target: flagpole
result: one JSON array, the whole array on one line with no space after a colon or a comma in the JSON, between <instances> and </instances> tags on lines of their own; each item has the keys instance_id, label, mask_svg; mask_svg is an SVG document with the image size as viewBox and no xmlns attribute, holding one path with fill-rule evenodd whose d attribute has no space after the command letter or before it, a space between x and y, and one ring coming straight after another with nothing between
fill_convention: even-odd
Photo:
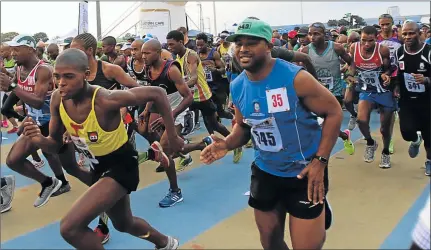
<instances>
[{"instance_id":1,"label":"flagpole","mask_svg":"<svg viewBox=\"0 0 431 250\"><path fill-rule=\"evenodd\" d=\"M216 5L214 0L213 2L213 13L214 29L214 33L213 35L217 36L217 28L216 13Z\"/></svg>"},{"instance_id":2,"label":"flagpole","mask_svg":"<svg viewBox=\"0 0 431 250\"><path fill-rule=\"evenodd\" d=\"M78 35L80 34L80 30L81 18L81 4L79 1L78 8Z\"/></svg>"},{"instance_id":3,"label":"flagpole","mask_svg":"<svg viewBox=\"0 0 431 250\"><path fill-rule=\"evenodd\" d=\"M301 24L304 24L303 19L303 4L302 0L300 1L301 13Z\"/></svg>"},{"instance_id":4,"label":"flagpole","mask_svg":"<svg viewBox=\"0 0 431 250\"><path fill-rule=\"evenodd\" d=\"M97 40L100 40L102 35L101 32L101 20L100 5L100 1L96 1L96 8L97 24Z\"/></svg>"}]
</instances>

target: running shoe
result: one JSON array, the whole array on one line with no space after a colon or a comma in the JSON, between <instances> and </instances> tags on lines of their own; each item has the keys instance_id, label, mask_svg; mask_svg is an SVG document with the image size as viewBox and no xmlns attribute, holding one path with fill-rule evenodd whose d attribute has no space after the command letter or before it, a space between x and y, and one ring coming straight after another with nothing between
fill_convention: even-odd
<instances>
[{"instance_id":1,"label":"running shoe","mask_svg":"<svg viewBox=\"0 0 431 250\"><path fill-rule=\"evenodd\" d=\"M350 130L354 130L356 128L357 122L357 117L355 117L351 116L348 124L348 129Z\"/></svg>"},{"instance_id":2,"label":"running shoe","mask_svg":"<svg viewBox=\"0 0 431 250\"><path fill-rule=\"evenodd\" d=\"M151 148L154 152L154 161L158 162L164 167L168 167L169 165L169 159L165 153L164 154L163 149L160 143L156 141L151 144Z\"/></svg>"},{"instance_id":3,"label":"running shoe","mask_svg":"<svg viewBox=\"0 0 431 250\"><path fill-rule=\"evenodd\" d=\"M430 176L431 174L431 161L429 160L428 159L425 163L425 174L426 176Z\"/></svg>"},{"instance_id":4,"label":"running shoe","mask_svg":"<svg viewBox=\"0 0 431 250\"><path fill-rule=\"evenodd\" d=\"M54 192L55 193L61 187L62 183L62 181L57 179L58 178L51 177L52 181L52 183L51 185L47 187L43 187L36 200L34 203L34 207L38 208L41 207L47 203Z\"/></svg>"},{"instance_id":5,"label":"running shoe","mask_svg":"<svg viewBox=\"0 0 431 250\"><path fill-rule=\"evenodd\" d=\"M253 146L252 140L250 139L245 146L245 148L252 148Z\"/></svg>"},{"instance_id":6,"label":"running shoe","mask_svg":"<svg viewBox=\"0 0 431 250\"><path fill-rule=\"evenodd\" d=\"M180 159L178 165L176 165L176 171L178 171L178 172L182 171L187 167L193 164L193 160L190 154L187 154L183 156L185 157L180 157Z\"/></svg>"},{"instance_id":7,"label":"running shoe","mask_svg":"<svg viewBox=\"0 0 431 250\"><path fill-rule=\"evenodd\" d=\"M370 163L374 161L375 157L375 153L378 147L378 145L377 141L374 140L374 145L367 145L365 149L364 160L365 162Z\"/></svg>"},{"instance_id":8,"label":"running shoe","mask_svg":"<svg viewBox=\"0 0 431 250\"><path fill-rule=\"evenodd\" d=\"M106 213L102 213L99 217L99 222L98 226L94 229L94 231L97 235L99 239L100 239L102 244L105 244L109 241L110 237L109 229L107 225L108 223L108 219L109 219Z\"/></svg>"},{"instance_id":9,"label":"running shoe","mask_svg":"<svg viewBox=\"0 0 431 250\"><path fill-rule=\"evenodd\" d=\"M166 236L168 237L168 242L166 246L162 248L156 248L156 250L174 250L178 249L179 245L179 241L176 239L170 236Z\"/></svg>"},{"instance_id":10,"label":"running shoe","mask_svg":"<svg viewBox=\"0 0 431 250\"><path fill-rule=\"evenodd\" d=\"M421 135L419 133L418 135L419 143L411 142L409 148L408 152L410 157L412 158L416 158L420 151L420 147L422 143L423 140Z\"/></svg>"},{"instance_id":11,"label":"running shoe","mask_svg":"<svg viewBox=\"0 0 431 250\"><path fill-rule=\"evenodd\" d=\"M169 191L165 197L159 202L159 206L163 208L170 207L171 207L178 203L183 201L183 198L181 190L176 191L172 191L170 188Z\"/></svg>"},{"instance_id":12,"label":"running shoe","mask_svg":"<svg viewBox=\"0 0 431 250\"><path fill-rule=\"evenodd\" d=\"M187 111L186 115L184 117L184 125L181 132L181 135L185 136L190 134L193 132L195 124L195 119L194 121L195 115L194 111Z\"/></svg>"},{"instance_id":13,"label":"running shoe","mask_svg":"<svg viewBox=\"0 0 431 250\"><path fill-rule=\"evenodd\" d=\"M71 187L69 183L65 183L67 184L61 186L57 191L53 193L51 197L55 197L68 192L71 190Z\"/></svg>"},{"instance_id":14,"label":"running shoe","mask_svg":"<svg viewBox=\"0 0 431 250\"><path fill-rule=\"evenodd\" d=\"M235 164L239 162L242 157L243 153L243 148L241 147L234 149L234 152L233 163L235 163Z\"/></svg>"},{"instance_id":15,"label":"running shoe","mask_svg":"<svg viewBox=\"0 0 431 250\"><path fill-rule=\"evenodd\" d=\"M102 245L107 243L108 242L110 238L110 234L109 232L105 234L103 233L99 227L96 227L94 230L94 231L97 235L97 236L101 241L101 243Z\"/></svg>"},{"instance_id":16,"label":"running shoe","mask_svg":"<svg viewBox=\"0 0 431 250\"><path fill-rule=\"evenodd\" d=\"M345 152L349 154L349 155L353 155L355 151L355 147L352 141L351 140L351 133L349 129L347 129L343 131L348 137L348 139L344 140L344 146Z\"/></svg>"},{"instance_id":17,"label":"running shoe","mask_svg":"<svg viewBox=\"0 0 431 250\"><path fill-rule=\"evenodd\" d=\"M15 189L15 176L11 175L10 175L3 176L3 177L6 183L6 185L1 188L1 193L5 193L9 195L13 198L13 196Z\"/></svg>"},{"instance_id":18,"label":"running shoe","mask_svg":"<svg viewBox=\"0 0 431 250\"><path fill-rule=\"evenodd\" d=\"M382 153L381 157L381 161L379 165L380 168L386 169L391 168L390 155L391 154L386 154Z\"/></svg>"},{"instance_id":19,"label":"running shoe","mask_svg":"<svg viewBox=\"0 0 431 250\"><path fill-rule=\"evenodd\" d=\"M0 209L2 213L6 212L10 210L12 206L11 205L14 196L15 186L15 176L11 175L6 175L8 176L1 177L5 179L6 185L2 187L0 192L1 194L1 205Z\"/></svg>"},{"instance_id":20,"label":"running shoe","mask_svg":"<svg viewBox=\"0 0 431 250\"><path fill-rule=\"evenodd\" d=\"M0 211L2 213L9 211L11 208L11 203L7 203L6 200L6 199L11 200L6 194L5 196L4 194L5 198L3 198L3 194L1 194L1 198Z\"/></svg>"}]
</instances>

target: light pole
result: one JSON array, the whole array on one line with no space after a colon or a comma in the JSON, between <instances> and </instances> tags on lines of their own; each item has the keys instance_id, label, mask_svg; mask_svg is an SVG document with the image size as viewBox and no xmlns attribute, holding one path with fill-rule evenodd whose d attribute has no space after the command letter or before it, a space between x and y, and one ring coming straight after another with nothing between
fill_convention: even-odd
<instances>
[{"instance_id":1,"label":"light pole","mask_svg":"<svg viewBox=\"0 0 431 250\"><path fill-rule=\"evenodd\" d=\"M208 28L206 29L208 29L208 33L211 33L211 26L210 21L210 17L206 17L205 19L206 19L208 24Z\"/></svg>"},{"instance_id":2,"label":"light pole","mask_svg":"<svg viewBox=\"0 0 431 250\"><path fill-rule=\"evenodd\" d=\"M301 24L304 24L303 19L303 4L302 0L300 2L301 16Z\"/></svg>"},{"instance_id":3,"label":"light pole","mask_svg":"<svg viewBox=\"0 0 431 250\"><path fill-rule=\"evenodd\" d=\"M100 5L100 1L96 1L96 10L97 26L97 40L100 40L101 38L101 20Z\"/></svg>"},{"instance_id":4,"label":"light pole","mask_svg":"<svg viewBox=\"0 0 431 250\"><path fill-rule=\"evenodd\" d=\"M214 35L217 35L217 29L216 14L216 8L215 1L213 1L213 13L214 29Z\"/></svg>"},{"instance_id":5,"label":"light pole","mask_svg":"<svg viewBox=\"0 0 431 250\"><path fill-rule=\"evenodd\" d=\"M200 22L199 20L200 24L199 26L200 31L204 32L204 19L202 9L202 3L199 2L197 5L199 6L199 18Z\"/></svg>"}]
</instances>

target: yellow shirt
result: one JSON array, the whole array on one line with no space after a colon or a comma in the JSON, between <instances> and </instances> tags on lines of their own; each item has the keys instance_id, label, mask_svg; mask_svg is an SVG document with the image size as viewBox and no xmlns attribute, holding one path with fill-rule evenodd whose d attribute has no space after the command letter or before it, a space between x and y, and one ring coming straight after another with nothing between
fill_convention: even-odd
<instances>
[{"instance_id":1,"label":"yellow shirt","mask_svg":"<svg viewBox=\"0 0 431 250\"><path fill-rule=\"evenodd\" d=\"M208 85L203 67L201 62L199 56L196 55L198 59L197 76L198 76L197 83L192 89L194 90L193 97L195 102L202 102L210 99L212 95L212 93ZM185 62L187 62L187 58L189 54L192 50L186 48L186 52L184 56L180 58L178 55L176 59L180 64L182 69L182 74L186 81L189 79L189 70L187 66L186 68Z\"/></svg>"},{"instance_id":2,"label":"yellow shirt","mask_svg":"<svg viewBox=\"0 0 431 250\"><path fill-rule=\"evenodd\" d=\"M219 51L221 58L223 61L225 65L229 65L231 61L231 55L229 53L231 49L232 44L226 48L225 48L222 43L219 47ZM223 78L227 78L227 76L225 72L222 76Z\"/></svg>"},{"instance_id":3,"label":"yellow shirt","mask_svg":"<svg viewBox=\"0 0 431 250\"><path fill-rule=\"evenodd\" d=\"M84 122L80 124L77 123L70 118L65 109L61 99L59 110L61 119L68 133L70 134L73 141L79 152L84 153L89 158L92 163L98 163L94 156L105 156L115 151L125 144L128 140L127 133L125 126L121 120L117 128L113 131L108 132L103 130L100 126L97 119L94 106L96 94L101 87L97 87L93 93L92 102L92 108Z\"/></svg>"}]
</instances>

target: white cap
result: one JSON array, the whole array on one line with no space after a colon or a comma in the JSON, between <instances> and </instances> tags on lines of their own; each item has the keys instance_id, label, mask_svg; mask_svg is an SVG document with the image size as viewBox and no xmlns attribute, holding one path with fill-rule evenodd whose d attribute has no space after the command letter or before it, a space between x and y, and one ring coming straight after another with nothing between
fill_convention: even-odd
<instances>
[{"instance_id":1,"label":"white cap","mask_svg":"<svg viewBox=\"0 0 431 250\"><path fill-rule=\"evenodd\" d=\"M30 47L34 49L36 48L36 42L34 38L32 36L28 35L20 34L22 35L18 35L13 38L12 41L7 42L5 43L11 47L25 46Z\"/></svg>"},{"instance_id":2,"label":"white cap","mask_svg":"<svg viewBox=\"0 0 431 250\"><path fill-rule=\"evenodd\" d=\"M129 43L125 43L120 50L123 51L129 49L131 49L131 44Z\"/></svg>"}]
</instances>

